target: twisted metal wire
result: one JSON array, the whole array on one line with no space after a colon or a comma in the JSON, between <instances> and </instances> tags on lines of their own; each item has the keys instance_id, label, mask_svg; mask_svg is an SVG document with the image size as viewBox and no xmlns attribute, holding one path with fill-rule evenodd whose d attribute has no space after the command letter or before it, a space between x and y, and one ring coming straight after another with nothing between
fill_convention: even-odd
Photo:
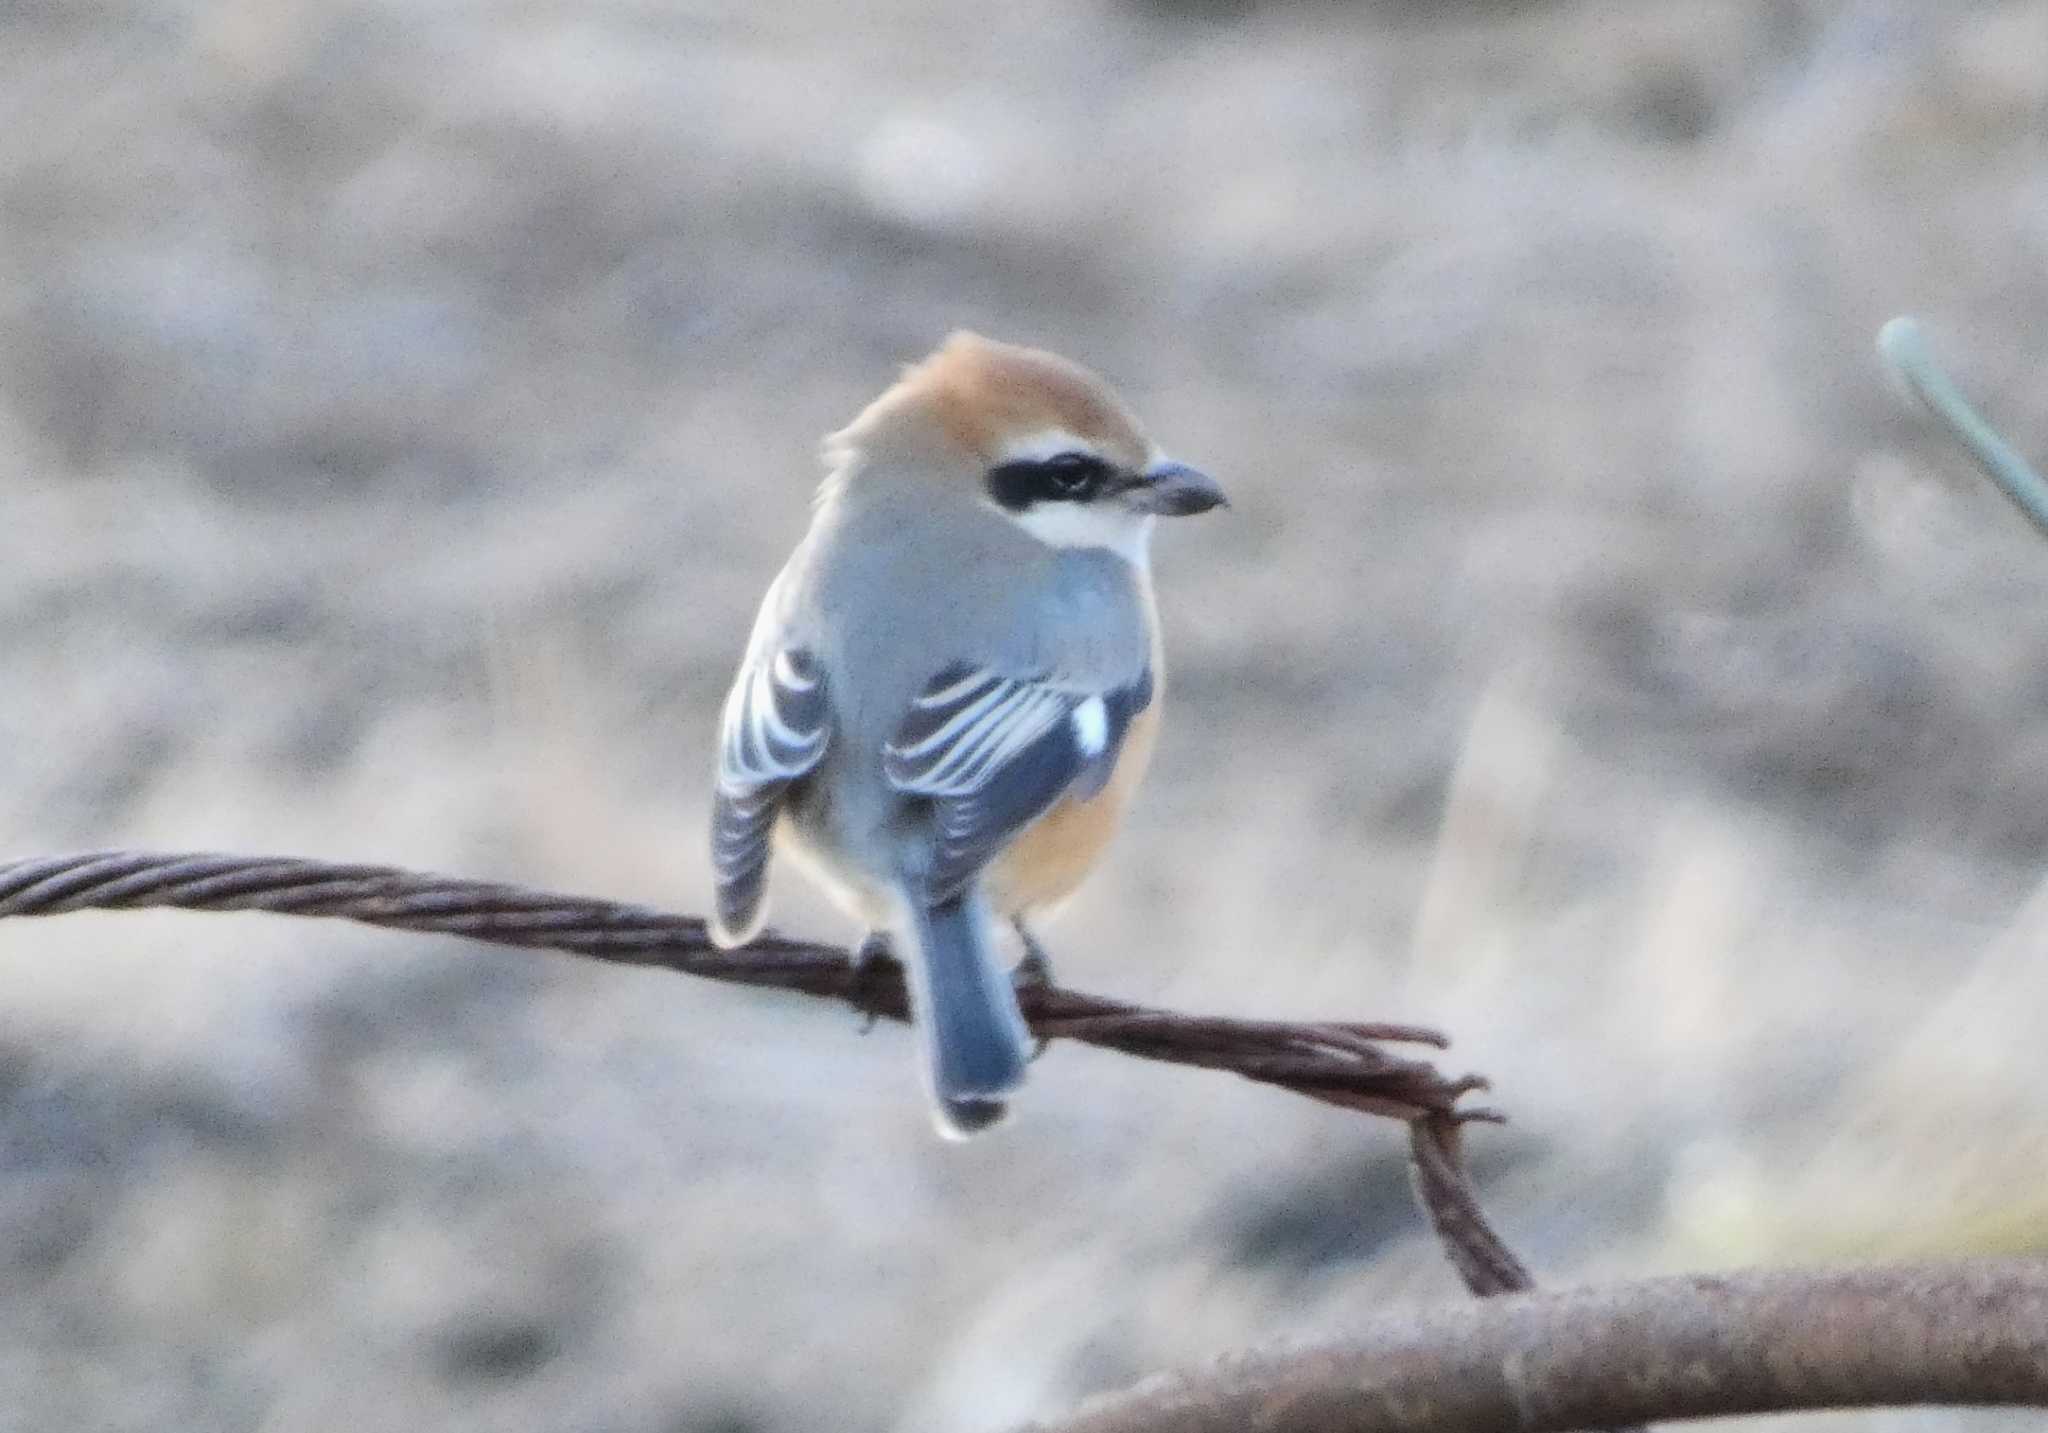
<instances>
[{"instance_id":1,"label":"twisted metal wire","mask_svg":"<svg viewBox=\"0 0 2048 1433\"><path fill-rule=\"evenodd\" d=\"M112 851L23 860L0 865L0 918L159 907L199 911L252 911L343 919L389 929L450 935L837 999L873 1016L904 1021L909 1013L902 972L889 960L857 965L842 948L767 933L743 948L723 951L711 942L704 920L637 905L368 865L270 857ZM1305 1023L1192 1017L1054 987L1024 987L1018 995L1033 1032L1042 1038L1075 1040L1152 1060L1225 1070L1331 1103L1400 1119L1439 1115L1485 1119L1485 1111L1457 1111L1459 1098L1484 1084L1475 1077L1447 1080L1425 1062L1390 1055L1380 1043L1446 1044L1435 1031L1404 1025L1335 1022Z\"/></svg>"},{"instance_id":2,"label":"twisted metal wire","mask_svg":"<svg viewBox=\"0 0 2048 1433\"><path fill-rule=\"evenodd\" d=\"M887 959L858 964L842 948L766 933L742 949L722 950L711 942L704 920L637 905L370 865L217 854L108 851L0 863L0 918L56 915L89 910L253 911L344 919L387 929L446 934L838 1000L874 1017L906 1021L910 1009L901 969ZM1479 1076L1445 1077L1426 1061L1391 1054L1384 1044L1445 1047L1445 1037L1427 1028L1385 1023L1264 1021L1191 1016L1046 985L1020 988L1020 1003L1033 1034L1047 1040L1068 1039L1154 1061L1225 1071L1326 1103L1408 1123L1417 1195L1452 1264L1471 1291L1482 1295L1530 1288L1529 1275L1488 1225L1459 1158L1458 1128L1467 1121L1498 1119L1494 1111L1462 1105L1465 1096L1486 1086Z\"/></svg>"}]
</instances>

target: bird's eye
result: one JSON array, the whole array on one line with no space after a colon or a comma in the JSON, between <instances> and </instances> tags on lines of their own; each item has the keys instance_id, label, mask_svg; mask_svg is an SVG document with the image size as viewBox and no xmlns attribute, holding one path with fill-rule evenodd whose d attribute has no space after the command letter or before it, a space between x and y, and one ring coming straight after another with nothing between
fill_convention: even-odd
<instances>
[{"instance_id":1,"label":"bird's eye","mask_svg":"<svg viewBox=\"0 0 2048 1433\"><path fill-rule=\"evenodd\" d=\"M998 504L1011 511L1021 511L1037 503L1087 501L1097 495L1114 471L1105 460L1086 453L1069 452L1038 460L1018 460L1001 464L989 472L986 485Z\"/></svg>"},{"instance_id":2,"label":"bird's eye","mask_svg":"<svg viewBox=\"0 0 2048 1433\"><path fill-rule=\"evenodd\" d=\"M1064 497L1073 498L1086 496L1101 483L1104 465L1099 459L1081 453L1064 453L1049 459L1042 465L1047 485Z\"/></svg>"}]
</instances>

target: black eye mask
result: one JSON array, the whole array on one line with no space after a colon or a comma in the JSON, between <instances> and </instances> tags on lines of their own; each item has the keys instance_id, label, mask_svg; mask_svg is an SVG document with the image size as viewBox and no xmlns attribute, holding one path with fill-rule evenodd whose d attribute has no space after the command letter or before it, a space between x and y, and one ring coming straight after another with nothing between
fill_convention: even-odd
<instances>
[{"instance_id":1,"label":"black eye mask","mask_svg":"<svg viewBox=\"0 0 2048 1433\"><path fill-rule=\"evenodd\" d=\"M1115 469L1102 458L1080 453L1065 453L1041 460L1022 460L1003 463L990 470L985 481L992 498L1007 511L1020 512L1042 502L1086 502L1099 495L1115 476Z\"/></svg>"}]
</instances>

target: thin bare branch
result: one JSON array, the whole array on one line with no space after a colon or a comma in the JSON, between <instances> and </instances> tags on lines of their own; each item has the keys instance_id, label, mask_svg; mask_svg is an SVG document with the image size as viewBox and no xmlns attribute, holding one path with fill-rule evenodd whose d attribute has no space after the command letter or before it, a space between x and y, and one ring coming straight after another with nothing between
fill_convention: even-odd
<instances>
[{"instance_id":1,"label":"thin bare branch","mask_svg":"<svg viewBox=\"0 0 2048 1433\"><path fill-rule=\"evenodd\" d=\"M1528 1433L1557 1433L1645 1419L1701 1418L1759 1412L1927 1404L2048 1406L2048 1257L1832 1272L1755 1272L1679 1278L1501 1298L1385 1317L1343 1342L1285 1355L1237 1358L1195 1378L1160 1379L1096 1403L1071 1420L1037 1426L1039 1433Z\"/></svg>"}]
</instances>

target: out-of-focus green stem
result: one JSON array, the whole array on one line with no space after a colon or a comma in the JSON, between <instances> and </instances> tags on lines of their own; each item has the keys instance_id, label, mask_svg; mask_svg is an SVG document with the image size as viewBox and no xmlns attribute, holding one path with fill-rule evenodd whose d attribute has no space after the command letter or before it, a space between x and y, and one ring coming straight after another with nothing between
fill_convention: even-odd
<instances>
[{"instance_id":1,"label":"out-of-focus green stem","mask_svg":"<svg viewBox=\"0 0 2048 1433\"><path fill-rule=\"evenodd\" d=\"M2048 535L2048 485L2028 462L1968 402L1930 353L1917 321L1908 315L1890 319L1881 329L1877 340L1880 356L1910 393L1946 424L1950 430L1993 481L2044 535Z\"/></svg>"}]
</instances>

